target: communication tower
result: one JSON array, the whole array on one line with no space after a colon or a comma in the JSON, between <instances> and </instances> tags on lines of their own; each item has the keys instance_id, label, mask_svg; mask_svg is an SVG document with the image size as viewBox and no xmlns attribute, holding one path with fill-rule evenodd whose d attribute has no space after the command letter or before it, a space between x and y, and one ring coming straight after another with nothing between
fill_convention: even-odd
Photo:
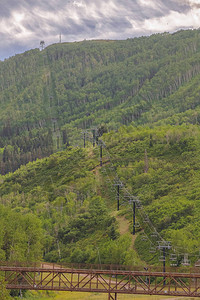
<instances>
[{"instance_id":1,"label":"communication tower","mask_svg":"<svg viewBox=\"0 0 200 300\"><path fill-rule=\"evenodd\" d=\"M40 42L40 49L41 51L44 50L45 46L45 42L43 40L41 41Z\"/></svg>"}]
</instances>

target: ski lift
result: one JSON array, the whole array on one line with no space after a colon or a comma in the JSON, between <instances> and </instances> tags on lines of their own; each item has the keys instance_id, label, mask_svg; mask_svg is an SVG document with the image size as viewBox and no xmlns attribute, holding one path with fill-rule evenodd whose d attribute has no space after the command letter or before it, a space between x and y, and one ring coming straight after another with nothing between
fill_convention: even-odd
<instances>
[{"instance_id":1,"label":"ski lift","mask_svg":"<svg viewBox=\"0 0 200 300\"><path fill-rule=\"evenodd\" d=\"M147 241L148 239L146 235L143 235L141 238L142 241Z\"/></svg>"},{"instance_id":2,"label":"ski lift","mask_svg":"<svg viewBox=\"0 0 200 300\"><path fill-rule=\"evenodd\" d=\"M138 209L142 209L142 206L140 202L138 202L140 201L136 202L136 208Z\"/></svg>"},{"instance_id":3,"label":"ski lift","mask_svg":"<svg viewBox=\"0 0 200 300\"><path fill-rule=\"evenodd\" d=\"M170 255L170 261L177 261L177 255L173 253Z\"/></svg>"},{"instance_id":4,"label":"ski lift","mask_svg":"<svg viewBox=\"0 0 200 300\"><path fill-rule=\"evenodd\" d=\"M140 224L137 222L136 221L135 228L140 228Z\"/></svg>"},{"instance_id":5,"label":"ski lift","mask_svg":"<svg viewBox=\"0 0 200 300\"><path fill-rule=\"evenodd\" d=\"M131 195L129 193L125 193L124 197L130 199L131 199Z\"/></svg>"},{"instance_id":6,"label":"ski lift","mask_svg":"<svg viewBox=\"0 0 200 300\"><path fill-rule=\"evenodd\" d=\"M161 255L160 254L159 261L163 261L162 262L166 260L165 256Z\"/></svg>"},{"instance_id":7,"label":"ski lift","mask_svg":"<svg viewBox=\"0 0 200 300\"><path fill-rule=\"evenodd\" d=\"M175 253L171 253L173 254L170 254L170 262L171 260L170 265L172 267L177 267L178 263L177 259L177 255Z\"/></svg>"},{"instance_id":8,"label":"ski lift","mask_svg":"<svg viewBox=\"0 0 200 300\"><path fill-rule=\"evenodd\" d=\"M184 266L189 266L190 264L190 260L188 258L188 254L184 254L184 256L183 260L181 264Z\"/></svg>"},{"instance_id":9,"label":"ski lift","mask_svg":"<svg viewBox=\"0 0 200 300\"><path fill-rule=\"evenodd\" d=\"M152 253L156 253L156 248L153 246L151 246L149 252Z\"/></svg>"},{"instance_id":10,"label":"ski lift","mask_svg":"<svg viewBox=\"0 0 200 300\"><path fill-rule=\"evenodd\" d=\"M145 222L143 223L148 223L149 221L149 220L148 216L145 216L143 221Z\"/></svg>"},{"instance_id":11,"label":"ski lift","mask_svg":"<svg viewBox=\"0 0 200 300\"><path fill-rule=\"evenodd\" d=\"M158 244L158 248L159 250L168 249L168 250L171 249L171 242L162 240L163 241L159 241L157 242Z\"/></svg>"},{"instance_id":12,"label":"ski lift","mask_svg":"<svg viewBox=\"0 0 200 300\"><path fill-rule=\"evenodd\" d=\"M151 235L152 238L157 238L158 236L159 235L155 232L154 231Z\"/></svg>"},{"instance_id":13,"label":"ski lift","mask_svg":"<svg viewBox=\"0 0 200 300\"><path fill-rule=\"evenodd\" d=\"M195 262L195 267L200 267L200 259Z\"/></svg>"}]
</instances>

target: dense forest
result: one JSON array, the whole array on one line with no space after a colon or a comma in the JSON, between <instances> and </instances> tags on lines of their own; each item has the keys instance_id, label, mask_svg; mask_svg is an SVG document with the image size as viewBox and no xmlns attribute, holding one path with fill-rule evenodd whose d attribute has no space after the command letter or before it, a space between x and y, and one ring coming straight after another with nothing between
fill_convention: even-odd
<instances>
[{"instance_id":1,"label":"dense forest","mask_svg":"<svg viewBox=\"0 0 200 300\"><path fill-rule=\"evenodd\" d=\"M199 114L200 38L200 30L188 30L170 34L166 33L120 41L86 41L75 43L54 44L41 51L35 49L0 62L0 103L1 107L0 116L0 173L5 174L16 169L30 161L45 157L70 145L80 145L80 134L82 130L96 128L101 124L105 125L108 130L116 130L122 125L136 124L135 125L149 124L161 125L168 124L172 125L186 123L199 124Z\"/></svg>"},{"instance_id":2,"label":"dense forest","mask_svg":"<svg viewBox=\"0 0 200 300\"><path fill-rule=\"evenodd\" d=\"M170 253L175 253L181 262L185 254L189 253L192 264L198 259L200 245L199 228L200 190L199 186L200 168L200 133L199 126L182 124L176 126L170 125L156 126L152 128L145 126L122 126L117 132L111 131L105 134L95 147L89 141L86 148L70 147L49 157L32 162L14 172L1 177L0 192L2 223L10 226L1 226L1 258L11 260L19 259L24 260L34 260L43 258L49 262L100 263L125 264L138 265L142 259L149 263L159 264L159 251L153 254L149 251L153 246L156 251L156 242L161 238L171 241L173 248ZM125 216L130 224L129 232L119 236L118 223L116 219L117 207L116 179L124 184L120 188L120 209L117 216ZM129 201L131 197L137 197L143 207L137 207L136 212L137 224L135 245L132 249L132 237L130 233L132 226L132 210ZM100 151L102 143L102 165L100 167Z\"/></svg>"},{"instance_id":3,"label":"dense forest","mask_svg":"<svg viewBox=\"0 0 200 300\"><path fill-rule=\"evenodd\" d=\"M172 246L167 259L170 265L170 254L176 255L176 265L181 264L188 252L192 264L199 258L200 240L199 234L200 214L200 190L199 186L200 168L200 90L199 86L200 72L200 30L188 30L170 34L166 33L121 41L85 41L78 43L67 43L51 45L42 51L35 49L0 62L0 202L0 260L18 261L37 261L87 263L105 263L135 265L143 262L158 264L160 254L156 245L160 239L170 241ZM133 226L131 202L136 201L136 238L131 235ZM129 227L122 235L119 224L122 220L128 221ZM117 211L117 199L121 210Z\"/></svg>"}]
</instances>

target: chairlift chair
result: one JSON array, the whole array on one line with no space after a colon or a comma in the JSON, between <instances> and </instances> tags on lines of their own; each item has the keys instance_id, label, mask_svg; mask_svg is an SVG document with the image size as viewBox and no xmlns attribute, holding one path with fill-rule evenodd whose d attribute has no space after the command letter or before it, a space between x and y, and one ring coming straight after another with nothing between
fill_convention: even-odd
<instances>
[{"instance_id":1,"label":"chairlift chair","mask_svg":"<svg viewBox=\"0 0 200 300\"><path fill-rule=\"evenodd\" d=\"M152 238L157 238L158 236L159 235L155 232L154 231L151 235Z\"/></svg>"},{"instance_id":2,"label":"chairlift chair","mask_svg":"<svg viewBox=\"0 0 200 300\"><path fill-rule=\"evenodd\" d=\"M136 221L135 228L140 228L140 224L137 222Z\"/></svg>"},{"instance_id":3,"label":"chairlift chair","mask_svg":"<svg viewBox=\"0 0 200 300\"><path fill-rule=\"evenodd\" d=\"M184 266L190 266L190 261L188 260L189 261L184 261L181 263L183 267Z\"/></svg>"},{"instance_id":4,"label":"chairlift chair","mask_svg":"<svg viewBox=\"0 0 200 300\"><path fill-rule=\"evenodd\" d=\"M171 254L170 255L170 261L177 261L177 255L173 253Z\"/></svg>"},{"instance_id":5,"label":"chairlift chair","mask_svg":"<svg viewBox=\"0 0 200 300\"><path fill-rule=\"evenodd\" d=\"M148 240L147 235L146 237L145 235L141 237L142 242L143 241L147 241Z\"/></svg>"},{"instance_id":6,"label":"chairlift chair","mask_svg":"<svg viewBox=\"0 0 200 300\"><path fill-rule=\"evenodd\" d=\"M163 261L161 262L165 261L166 261L166 260L165 256L161 255L160 254L159 261Z\"/></svg>"},{"instance_id":7,"label":"chairlift chair","mask_svg":"<svg viewBox=\"0 0 200 300\"><path fill-rule=\"evenodd\" d=\"M145 222L143 223L148 223L149 222L149 218L147 217L145 217L143 221Z\"/></svg>"},{"instance_id":8,"label":"chairlift chair","mask_svg":"<svg viewBox=\"0 0 200 300\"><path fill-rule=\"evenodd\" d=\"M181 264L184 266L189 266L190 264L190 260L188 258L188 254L184 254L184 256L183 260Z\"/></svg>"},{"instance_id":9,"label":"chairlift chair","mask_svg":"<svg viewBox=\"0 0 200 300\"><path fill-rule=\"evenodd\" d=\"M142 209L142 207L140 203L138 202L136 202L136 208L138 209Z\"/></svg>"},{"instance_id":10,"label":"chairlift chair","mask_svg":"<svg viewBox=\"0 0 200 300\"><path fill-rule=\"evenodd\" d=\"M153 246L151 246L149 252L151 253L155 253L156 252L156 248Z\"/></svg>"},{"instance_id":11,"label":"chairlift chair","mask_svg":"<svg viewBox=\"0 0 200 300\"><path fill-rule=\"evenodd\" d=\"M184 266L189 266L190 264L190 260L183 260L181 264Z\"/></svg>"}]
</instances>

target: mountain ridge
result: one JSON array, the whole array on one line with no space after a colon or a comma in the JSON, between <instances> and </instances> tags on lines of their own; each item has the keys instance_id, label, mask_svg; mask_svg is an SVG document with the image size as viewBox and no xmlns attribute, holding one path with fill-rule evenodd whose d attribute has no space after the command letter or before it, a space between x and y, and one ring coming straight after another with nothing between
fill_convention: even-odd
<instances>
[{"instance_id":1,"label":"mountain ridge","mask_svg":"<svg viewBox=\"0 0 200 300\"><path fill-rule=\"evenodd\" d=\"M119 41L86 41L75 43L54 44L41 51L34 49L1 62L0 73L0 102L1 106L0 119L0 134L1 138L0 147L0 169L1 174L16 170L20 165L39 158L45 157L69 145L80 145L80 131L105 124L108 130L117 129L123 124L128 125L133 122L137 125L146 124L153 124L167 118L171 118L171 124L175 114L186 113L188 123L198 122L199 116L198 93L198 78L200 70L199 60L200 56L200 43L199 30L188 30L178 32L174 34L156 34L149 37L144 37ZM181 99L179 103L173 104L173 97ZM194 88L192 97L188 96ZM22 141L25 140L28 147Z\"/></svg>"}]
</instances>

